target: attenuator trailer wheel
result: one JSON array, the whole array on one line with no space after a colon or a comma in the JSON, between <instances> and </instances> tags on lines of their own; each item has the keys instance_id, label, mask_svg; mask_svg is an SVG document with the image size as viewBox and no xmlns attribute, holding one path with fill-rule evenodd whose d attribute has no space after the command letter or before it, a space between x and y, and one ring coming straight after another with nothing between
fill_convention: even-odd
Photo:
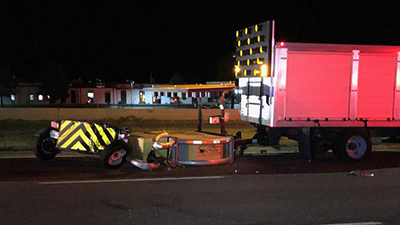
<instances>
[{"instance_id":1,"label":"attenuator trailer wheel","mask_svg":"<svg viewBox=\"0 0 400 225\"><path fill-rule=\"evenodd\" d=\"M115 169L119 168L123 165L126 160L126 158L129 154L130 153L130 149L128 145L125 142L118 140L105 147L101 154L101 161L104 168L109 169Z\"/></svg>"},{"instance_id":2,"label":"attenuator trailer wheel","mask_svg":"<svg viewBox=\"0 0 400 225\"><path fill-rule=\"evenodd\" d=\"M346 161L355 161L360 160L363 158L371 151L372 145L370 137L364 131L360 130L349 130L348 132L340 134L337 137L333 147L333 152L336 157L341 160Z\"/></svg>"},{"instance_id":3,"label":"attenuator trailer wheel","mask_svg":"<svg viewBox=\"0 0 400 225\"><path fill-rule=\"evenodd\" d=\"M51 129L46 127L47 128L43 128L36 133L35 136L33 144L33 151L37 158L41 159L42 160L49 160L55 158L55 157L59 151L56 147L56 140L50 137L50 133Z\"/></svg>"}]
</instances>

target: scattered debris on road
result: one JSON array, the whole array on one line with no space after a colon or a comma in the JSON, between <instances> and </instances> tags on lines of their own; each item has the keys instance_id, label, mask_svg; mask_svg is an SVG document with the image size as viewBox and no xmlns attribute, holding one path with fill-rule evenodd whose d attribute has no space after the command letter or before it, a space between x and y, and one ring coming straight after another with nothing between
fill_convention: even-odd
<instances>
[{"instance_id":1,"label":"scattered debris on road","mask_svg":"<svg viewBox=\"0 0 400 225\"><path fill-rule=\"evenodd\" d=\"M356 171L352 171L347 174L348 175L353 175L359 177L374 177L374 173L371 173L367 171L354 170Z\"/></svg>"}]
</instances>

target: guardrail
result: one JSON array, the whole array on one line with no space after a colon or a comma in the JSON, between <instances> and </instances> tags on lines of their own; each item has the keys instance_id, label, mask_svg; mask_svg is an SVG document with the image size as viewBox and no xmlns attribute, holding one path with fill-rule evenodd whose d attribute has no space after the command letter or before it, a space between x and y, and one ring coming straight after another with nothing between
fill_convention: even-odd
<instances>
[{"instance_id":1,"label":"guardrail","mask_svg":"<svg viewBox=\"0 0 400 225\"><path fill-rule=\"evenodd\" d=\"M77 120L90 120L113 119L117 119L125 117L133 117L145 119L176 120L198 120L198 109L178 109L174 108L162 109L147 109L149 108L138 109L102 108L0 108L0 120L11 119L36 120L62 120L66 119ZM220 113L220 109L204 109L202 119L207 121L209 116L215 115ZM240 117L238 109L226 109L225 111L230 114L230 120L240 120Z\"/></svg>"}]
</instances>

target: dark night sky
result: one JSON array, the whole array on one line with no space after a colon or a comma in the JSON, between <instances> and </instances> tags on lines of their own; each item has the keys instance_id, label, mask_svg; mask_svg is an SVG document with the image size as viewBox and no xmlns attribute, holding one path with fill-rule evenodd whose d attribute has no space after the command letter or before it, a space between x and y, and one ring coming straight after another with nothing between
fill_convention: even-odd
<instances>
[{"instance_id":1,"label":"dark night sky","mask_svg":"<svg viewBox=\"0 0 400 225\"><path fill-rule=\"evenodd\" d=\"M32 1L31 3L16 3L17 1L1 1L0 6L0 59L6 59L17 77L34 80L40 63L48 57L60 61L69 79L80 78L85 80L99 78L109 82L131 79L137 82L148 82L151 71L157 82L167 82L176 71L182 74L190 81L200 81L213 80L216 76L218 63L227 58L234 50L234 38L235 30L271 19L276 19L277 40L304 42L370 44L400 45L400 1L260 1L160 1L134 1L101 3L88 1L71 0L61 3Z\"/></svg>"}]
</instances>

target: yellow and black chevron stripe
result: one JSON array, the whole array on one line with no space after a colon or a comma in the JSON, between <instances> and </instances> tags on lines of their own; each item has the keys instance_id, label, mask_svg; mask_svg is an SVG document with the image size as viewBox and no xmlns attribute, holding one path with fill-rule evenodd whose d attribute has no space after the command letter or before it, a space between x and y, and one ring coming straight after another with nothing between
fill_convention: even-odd
<instances>
[{"instance_id":1,"label":"yellow and black chevron stripe","mask_svg":"<svg viewBox=\"0 0 400 225\"><path fill-rule=\"evenodd\" d=\"M94 123L81 122L77 121L65 120L61 122L60 129L59 137L57 141L57 148L64 149L78 150L82 151L95 152L105 149L103 148L108 145L117 138L117 133L115 129L106 125L101 125Z\"/></svg>"}]
</instances>

